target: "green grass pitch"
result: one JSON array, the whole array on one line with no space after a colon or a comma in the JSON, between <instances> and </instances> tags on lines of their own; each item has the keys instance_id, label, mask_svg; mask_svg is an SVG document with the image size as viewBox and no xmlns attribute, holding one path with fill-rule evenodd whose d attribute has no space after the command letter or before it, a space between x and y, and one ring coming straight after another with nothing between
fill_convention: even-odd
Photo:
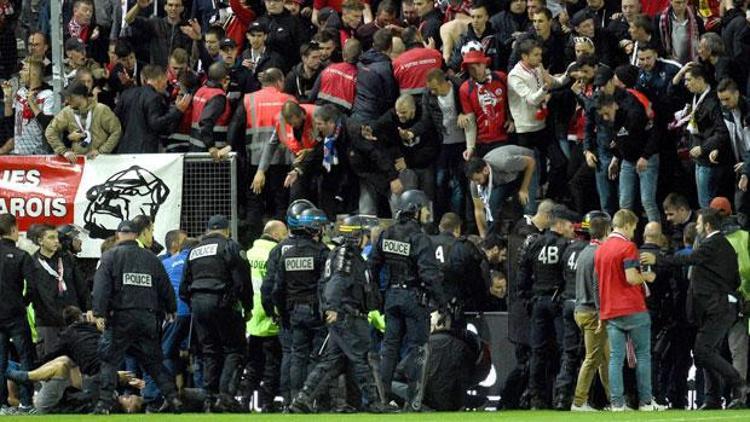
<instances>
[{"instance_id":1,"label":"green grass pitch","mask_svg":"<svg viewBox=\"0 0 750 422\"><path fill-rule=\"evenodd\" d=\"M23 420L31 422L44 421L56 422L107 421L128 422L132 421L161 422L183 422L190 421L213 422L267 421L278 422L383 422L387 421L402 422L420 421L431 422L455 421L460 422L506 421L511 422L554 422L558 421L635 422L649 421L654 422L709 421L750 422L750 410L743 411L709 411L705 412L689 411L637 412L613 413L609 412L581 413L542 411L474 412L378 415L366 414L345 415L331 414L297 415L241 414L223 415L219 414L147 415L119 415L103 416L69 415L2 417L0 421L8 421Z\"/></svg>"}]
</instances>

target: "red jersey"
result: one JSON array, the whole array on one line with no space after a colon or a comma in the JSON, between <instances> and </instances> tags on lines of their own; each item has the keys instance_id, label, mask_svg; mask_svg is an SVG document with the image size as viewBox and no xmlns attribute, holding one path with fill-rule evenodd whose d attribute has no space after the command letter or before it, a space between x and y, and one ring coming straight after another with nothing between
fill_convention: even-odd
<instances>
[{"instance_id":1,"label":"red jersey","mask_svg":"<svg viewBox=\"0 0 750 422\"><path fill-rule=\"evenodd\" d=\"M600 308L600 320L606 320L647 311L643 286L629 284L626 279L625 270L632 268L640 268L639 252L634 243L615 231L596 250L594 263L599 282Z\"/></svg>"},{"instance_id":2,"label":"red jersey","mask_svg":"<svg viewBox=\"0 0 750 422\"><path fill-rule=\"evenodd\" d=\"M477 126L477 144L486 144L501 141L507 141L508 137L505 126L508 112L507 95L507 78L505 73L496 71L491 73L483 83L478 83L472 79L466 81L460 86L459 96L463 113L474 113Z\"/></svg>"}]
</instances>

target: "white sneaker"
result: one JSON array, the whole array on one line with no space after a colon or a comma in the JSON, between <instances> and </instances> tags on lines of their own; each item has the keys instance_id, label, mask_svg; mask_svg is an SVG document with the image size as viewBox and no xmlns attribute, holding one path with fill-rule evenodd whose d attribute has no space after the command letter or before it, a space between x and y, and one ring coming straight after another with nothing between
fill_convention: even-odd
<instances>
[{"instance_id":1,"label":"white sneaker","mask_svg":"<svg viewBox=\"0 0 750 422\"><path fill-rule=\"evenodd\" d=\"M650 403L642 405L640 405L638 410L641 411L663 411L667 410L668 406L658 404L654 399Z\"/></svg>"},{"instance_id":2,"label":"white sneaker","mask_svg":"<svg viewBox=\"0 0 750 422\"><path fill-rule=\"evenodd\" d=\"M631 408L626 405L620 406L614 406L614 404L611 408L611 411L614 412L626 412L635 411L635 409Z\"/></svg>"},{"instance_id":3,"label":"white sneaker","mask_svg":"<svg viewBox=\"0 0 750 422\"><path fill-rule=\"evenodd\" d=\"M587 403L582 404L584 405L578 406L574 404L571 405L570 411L575 412L597 412L598 410L592 407Z\"/></svg>"}]
</instances>

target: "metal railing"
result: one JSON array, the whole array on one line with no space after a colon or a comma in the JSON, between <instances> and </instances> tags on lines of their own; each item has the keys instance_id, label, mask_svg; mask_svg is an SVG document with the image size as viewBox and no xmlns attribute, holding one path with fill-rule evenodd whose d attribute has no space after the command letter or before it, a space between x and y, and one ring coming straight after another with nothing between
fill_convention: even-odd
<instances>
[{"instance_id":1,"label":"metal railing","mask_svg":"<svg viewBox=\"0 0 750 422\"><path fill-rule=\"evenodd\" d=\"M188 233L192 237L197 237L205 233L207 220L214 214L222 214L230 218L231 232L234 239L238 239L238 217L237 194L237 160L236 153L232 153L224 160L215 162L208 153L185 153L183 179L182 206L180 220L180 228Z\"/></svg>"}]
</instances>

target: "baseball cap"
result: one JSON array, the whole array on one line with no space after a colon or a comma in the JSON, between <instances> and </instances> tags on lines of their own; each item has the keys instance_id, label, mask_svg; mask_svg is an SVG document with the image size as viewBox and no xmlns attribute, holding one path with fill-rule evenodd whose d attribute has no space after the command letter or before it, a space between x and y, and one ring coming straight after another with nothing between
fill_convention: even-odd
<instances>
[{"instance_id":1,"label":"baseball cap","mask_svg":"<svg viewBox=\"0 0 750 422\"><path fill-rule=\"evenodd\" d=\"M231 48L233 49L237 47L236 43L233 39L229 38L224 38L220 43L220 48L222 49L227 48Z\"/></svg>"},{"instance_id":2,"label":"baseball cap","mask_svg":"<svg viewBox=\"0 0 750 422\"><path fill-rule=\"evenodd\" d=\"M609 81L613 79L614 73L612 69L606 66L598 66L593 82L594 87L600 87L606 85Z\"/></svg>"},{"instance_id":3,"label":"baseball cap","mask_svg":"<svg viewBox=\"0 0 750 422\"><path fill-rule=\"evenodd\" d=\"M220 230L229 228L229 221L226 216L218 214L212 216L209 218L207 226L209 230Z\"/></svg>"},{"instance_id":4,"label":"baseball cap","mask_svg":"<svg viewBox=\"0 0 750 422\"><path fill-rule=\"evenodd\" d=\"M129 220L124 220L118 225L117 232L122 233L132 233L137 234L138 230L136 229L134 224Z\"/></svg>"},{"instance_id":5,"label":"baseball cap","mask_svg":"<svg viewBox=\"0 0 750 422\"><path fill-rule=\"evenodd\" d=\"M255 21L251 23L246 32L249 33L255 32L259 32L268 33L268 26L263 22L257 21Z\"/></svg>"},{"instance_id":6,"label":"baseball cap","mask_svg":"<svg viewBox=\"0 0 750 422\"><path fill-rule=\"evenodd\" d=\"M718 210L720 214L724 217L730 216L732 213L732 209L730 201L725 197L715 197L710 201L709 208Z\"/></svg>"}]
</instances>

